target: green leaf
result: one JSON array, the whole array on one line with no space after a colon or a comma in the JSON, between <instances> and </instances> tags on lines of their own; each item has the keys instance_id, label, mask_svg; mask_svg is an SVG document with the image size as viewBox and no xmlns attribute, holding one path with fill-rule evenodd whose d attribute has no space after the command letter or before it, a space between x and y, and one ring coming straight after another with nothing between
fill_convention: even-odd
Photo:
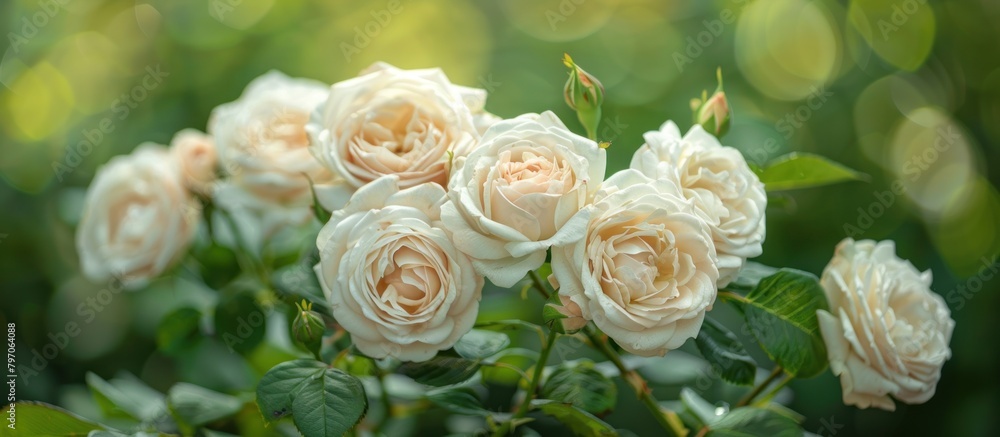
<instances>
[{"instance_id":1,"label":"green leaf","mask_svg":"<svg viewBox=\"0 0 1000 437\"><path fill-rule=\"evenodd\" d=\"M156 340L158 349L168 355L174 355L182 351L194 341L200 334L199 326L201 315L199 311L190 307L182 307L171 312L162 319L158 327Z\"/></svg>"},{"instance_id":2,"label":"green leaf","mask_svg":"<svg viewBox=\"0 0 1000 437\"><path fill-rule=\"evenodd\" d=\"M736 278L725 288L747 292L753 290L763 278L772 275L778 271L778 268L767 266L750 260L741 270Z\"/></svg>"},{"instance_id":3,"label":"green leaf","mask_svg":"<svg viewBox=\"0 0 1000 437\"><path fill-rule=\"evenodd\" d=\"M431 391L426 398L435 405L455 414L486 417L492 414L483 408L481 402L471 388L464 387Z\"/></svg>"},{"instance_id":4,"label":"green leaf","mask_svg":"<svg viewBox=\"0 0 1000 437\"><path fill-rule=\"evenodd\" d=\"M471 360L464 358L439 355L430 360L422 362L408 362L403 364L398 368L399 372L422 384L440 387L464 382L474 376L480 367L480 362L476 360Z\"/></svg>"},{"instance_id":5,"label":"green leaf","mask_svg":"<svg viewBox=\"0 0 1000 437\"><path fill-rule=\"evenodd\" d=\"M458 340L453 349L463 357L469 359L481 359L489 357L497 353L507 347L510 343L509 337L505 334L497 332L475 329L473 329Z\"/></svg>"},{"instance_id":6,"label":"green leaf","mask_svg":"<svg viewBox=\"0 0 1000 437\"><path fill-rule=\"evenodd\" d=\"M861 173L817 155L800 153L791 153L772 160L759 174L760 181L764 183L767 191L776 191L809 188L847 181L856 180L867 180L867 175Z\"/></svg>"},{"instance_id":7,"label":"green leaf","mask_svg":"<svg viewBox=\"0 0 1000 437\"><path fill-rule=\"evenodd\" d=\"M781 269L776 273L763 279L745 298L739 306L743 311L751 331L770 358L792 376L802 378L809 378L822 372L827 367L827 352L819 330L816 311L828 308L826 298L817 278L813 274L791 269Z\"/></svg>"},{"instance_id":8,"label":"green leaf","mask_svg":"<svg viewBox=\"0 0 1000 437\"><path fill-rule=\"evenodd\" d=\"M197 261L200 275L205 284L214 289L220 289L237 277L241 272L236 253L230 248L214 243L198 250L193 251L192 254Z\"/></svg>"},{"instance_id":9,"label":"green leaf","mask_svg":"<svg viewBox=\"0 0 1000 437\"><path fill-rule=\"evenodd\" d=\"M241 410L245 402L239 398L210 390L196 385L181 382L172 387L169 391L167 397L168 404L175 418L185 424L196 427L234 415Z\"/></svg>"},{"instance_id":10,"label":"green leaf","mask_svg":"<svg viewBox=\"0 0 1000 437\"><path fill-rule=\"evenodd\" d=\"M87 436L91 431L108 429L105 426L92 422L56 406L40 402L21 401L14 404L14 409L16 416L16 428L9 434L14 436L37 437L37 436L56 437ZM4 407L4 415L6 415L8 409ZM5 422L2 426L9 431Z\"/></svg>"},{"instance_id":11,"label":"green leaf","mask_svg":"<svg viewBox=\"0 0 1000 437\"><path fill-rule=\"evenodd\" d=\"M265 311L258 304L254 295L256 285L251 282L246 282L232 285L224 294L215 310L214 323L216 335L232 350L242 354L252 351L263 340L266 330L266 318Z\"/></svg>"},{"instance_id":12,"label":"green leaf","mask_svg":"<svg viewBox=\"0 0 1000 437\"><path fill-rule=\"evenodd\" d=\"M767 409L751 407L744 407L733 410L716 421L710 427L710 431L705 435L709 437L755 437L759 436L778 437L801 437L804 433L795 421L788 417Z\"/></svg>"},{"instance_id":13,"label":"green leaf","mask_svg":"<svg viewBox=\"0 0 1000 437\"><path fill-rule=\"evenodd\" d=\"M107 417L120 418L131 418L145 422L151 421L166 413L166 404L162 394L149 387L133 375L126 372L121 373L108 382L92 372L87 372L85 379L102 411Z\"/></svg>"},{"instance_id":14,"label":"green leaf","mask_svg":"<svg viewBox=\"0 0 1000 437\"><path fill-rule=\"evenodd\" d=\"M303 386L292 397L292 417L295 424L304 437L340 436L345 434L356 426L366 414L368 406L366 395L361 380L338 369L328 368L306 379Z\"/></svg>"},{"instance_id":15,"label":"green leaf","mask_svg":"<svg viewBox=\"0 0 1000 437\"><path fill-rule=\"evenodd\" d=\"M282 363L270 369L260 380L256 389L258 407L267 421L275 421L291 414L292 395L303 386L305 380L327 368L325 364L314 360L300 359Z\"/></svg>"},{"instance_id":16,"label":"green leaf","mask_svg":"<svg viewBox=\"0 0 1000 437\"><path fill-rule=\"evenodd\" d=\"M722 379L733 384L744 385L753 385L756 368L756 363L746 350L738 338L724 326L713 319L706 317L701 329L696 338L696 344L703 357L708 361L714 371L719 374Z\"/></svg>"},{"instance_id":17,"label":"green leaf","mask_svg":"<svg viewBox=\"0 0 1000 437\"><path fill-rule=\"evenodd\" d=\"M608 414L614 409L617 398L617 389L615 383L594 368L593 361L582 361L577 363L564 363L558 366L546 380L541 390L541 397L572 405L594 415L601 416Z\"/></svg>"},{"instance_id":18,"label":"green leaf","mask_svg":"<svg viewBox=\"0 0 1000 437\"><path fill-rule=\"evenodd\" d=\"M257 389L257 404L267 421L275 421L291 413L294 423L299 430L305 437L335 435L342 435L354 427L364 416L368 407L366 394L360 380L338 369L328 368L323 362L302 359L282 363L268 371L261 380Z\"/></svg>"},{"instance_id":19,"label":"green leaf","mask_svg":"<svg viewBox=\"0 0 1000 437\"><path fill-rule=\"evenodd\" d=\"M530 405L533 410L537 410L556 419L560 422L567 426L572 433L577 436L616 436L617 432L610 425L587 412L580 409L572 405L551 400L541 400L537 399L532 401Z\"/></svg>"}]
</instances>

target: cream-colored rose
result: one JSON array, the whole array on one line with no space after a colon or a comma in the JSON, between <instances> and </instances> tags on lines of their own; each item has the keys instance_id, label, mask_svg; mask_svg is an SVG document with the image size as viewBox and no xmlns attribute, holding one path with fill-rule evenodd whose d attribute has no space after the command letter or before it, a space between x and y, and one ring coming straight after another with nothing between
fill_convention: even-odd
<instances>
[{"instance_id":1,"label":"cream-colored rose","mask_svg":"<svg viewBox=\"0 0 1000 437\"><path fill-rule=\"evenodd\" d=\"M129 155L115 157L98 171L87 192L82 217L76 233L77 248L83 274L96 283L118 278L128 287L139 287L166 270L184 254L196 231L200 211L197 204L184 187L178 167L165 147L146 142Z\"/></svg>"},{"instance_id":2,"label":"cream-colored rose","mask_svg":"<svg viewBox=\"0 0 1000 437\"><path fill-rule=\"evenodd\" d=\"M727 286L738 274L748 259L761 255L765 235L765 213L767 198L764 186L750 169L741 153L734 148L722 146L717 139L697 124L682 137L676 125L669 120L657 131L648 132L643 136L646 142L634 154L630 167L652 178L670 178L679 182L686 198L693 200L711 226L719 261L719 287Z\"/></svg>"},{"instance_id":3,"label":"cream-colored rose","mask_svg":"<svg viewBox=\"0 0 1000 437\"><path fill-rule=\"evenodd\" d=\"M209 131L215 140L223 173L228 177L228 183L236 186L248 195L264 203L307 210L312 203L309 178L317 185L335 184L335 177L309 152L309 139L305 127L313 110L324 101L328 93L327 85L312 80L291 78L277 71L272 71L252 81L236 101L221 105L213 110L209 124Z\"/></svg>"},{"instance_id":4,"label":"cream-colored rose","mask_svg":"<svg viewBox=\"0 0 1000 437\"><path fill-rule=\"evenodd\" d=\"M212 185L216 178L217 155L215 146L212 137L194 129L186 129L176 133L171 142L170 149L172 157L177 163L186 187L193 192L211 195Z\"/></svg>"},{"instance_id":5,"label":"cream-colored rose","mask_svg":"<svg viewBox=\"0 0 1000 437\"><path fill-rule=\"evenodd\" d=\"M402 70L383 63L379 63L366 70L358 77L334 84L327 100L315 113L309 127L314 143L313 152L326 167L340 175L351 186L357 188L384 175L397 175L403 189L430 181L447 186L450 161L455 157L465 156L472 150L480 136L473 113L482 113L482 105L485 101L485 91L453 85L440 69Z\"/></svg>"},{"instance_id":6,"label":"cream-colored rose","mask_svg":"<svg viewBox=\"0 0 1000 437\"><path fill-rule=\"evenodd\" d=\"M596 194L584 238L574 243L552 249L552 270L559 292L577 305L583 318L591 320L625 350L643 356L663 355L667 350L679 348L688 338L696 336L708 311L716 299L718 274L716 255L709 226L698 214L691 201L684 199L680 188L670 179L651 179L634 170L625 170L610 177ZM572 306L566 305L566 311L571 314Z\"/></svg>"},{"instance_id":7,"label":"cream-colored rose","mask_svg":"<svg viewBox=\"0 0 1000 437\"><path fill-rule=\"evenodd\" d=\"M548 247L579 241L583 236L589 215L584 208L605 177L606 153L593 141L572 133L551 111L540 114L528 114L494 124L483 137L478 148L466 158L456 159L454 173L449 186L450 202L444 205L442 212L444 221L456 236L455 243L458 248L472 257L477 270L501 287L511 287L528 272L543 265Z\"/></svg>"},{"instance_id":8,"label":"cream-colored rose","mask_svg":"<svg viewBox=\"0 0 1000 437\"><path fill-rule=\"evenodd\" d=\"M821 280L831 311L817 310L820 328L827 347L832 372L840 377L844 403L862 408L875 407L891 411L896 409L890 396L909 404L924 403L933 396L943 364L951 355L949 344L954 326L949 310L943 299L929 289L932 280L930 270L920 273L910 262L897 258L893 241L876 242L869 240L857 241L847 238L838 245L834 256L824 271Z\"/></svg>"},{"instance_id":9,"label":"cream-colored rose","mask_svg":"<svg viewBox=\"0 0 1000 437\"><path fill-rule=\"evenodd\" d=\"M441 185L426 183L400 191L397 176L385 176L359 189L343 209L336 211L318 235L317 244L320 251L320 260L315 269L337 321L351 334L355 345L362 353L375 358L393 357L406 361L423 361L452 346L474 326L484 281L475 271L469 259L454 247L444 225L440 220L440 207L446 196Z\"/></svg>"}]
</instances>

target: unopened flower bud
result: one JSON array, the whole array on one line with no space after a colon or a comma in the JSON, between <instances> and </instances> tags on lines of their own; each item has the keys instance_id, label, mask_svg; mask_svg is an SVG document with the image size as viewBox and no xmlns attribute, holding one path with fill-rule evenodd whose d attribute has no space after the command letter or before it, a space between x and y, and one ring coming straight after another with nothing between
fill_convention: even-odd
<instances>
[{"instance_id":1,"label":"unopened flower bud","mask_svg":"<svg viewBox=\"0 0 1000 437\"><path fill-rule=\"evenodd\" d=\"M293 337L297 345L319 357L322 340L325 329L325 325L320 315L312 310L312 304L304 300L301 304L297 303L297 314L292 324Z\"/></svg>"},{"instance_id":2,"label":"unopened flower bud","mask_svg":"<svg viewBox=\"0 0 1000 437\"><path fill-rule=\"evenodd\" d=\"M731 116L730 108L723 89L721 73L721 68L717 72L719 85L716 91L707 99L703 99L695 111L695 123L702 126L705 130L720 138L727 132L729 127ZM694 108L694 101L692 105Z\"/></svg>"},{"instance_id":3,"label":"unopened flower bud","mask_svg":"<svg viewBox=\"0 0 1000 437\"><path fill-rule=\"evenodd\" d=\"M596 139L596 132L601 116L601 108L604 98L604 88L598 79L575 64L569 55L565 53L563 62L570 70L568 79L564 87L564 97L568 105L577 112L578 117L591 139Z\"/></svg>"}]
</instances>

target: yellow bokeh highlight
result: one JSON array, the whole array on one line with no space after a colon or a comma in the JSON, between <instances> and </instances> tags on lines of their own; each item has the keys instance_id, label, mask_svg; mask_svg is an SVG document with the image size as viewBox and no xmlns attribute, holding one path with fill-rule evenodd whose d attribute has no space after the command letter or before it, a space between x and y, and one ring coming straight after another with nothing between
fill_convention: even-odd
<instances>
[{"instance_id":1,"label":"yellow bokeh highlight","mask_svg":"<svg viewBox=\"0 0 1000 437\"><path fill-rule=\"evenodd\" d=\"M563 42L577 40L592 34L605 25L615 12L620 0L558 0L548 1L526 0L505 0L498 3L507 18L513 26L530 36L543 41L556 42Z\"/></svg>"},{"instance_id":2,"label":"yellow bokeh highlight","mask_svg":"<svg viewBox=\"0 0 1000 437\"><path fill-rule=\"evenodd\" d=\"M75 100L72 88L64 75L49 62L42 62L24 71L10 85L10 91L5 94L4 104L10 114L13 125L9 130L17 139L28 142L38 141L63 128L73 109Z\"/></svg>"},{"instance_id":3,"label":"yellow bokeh highlight","mask_svg":"<svg viewBox=\"0 0 1000 437\"><path fill-rule=\"evenodd\" d=\"M890 167L905 189L909 197L930 217L941 215L945 210L976 177L972 140L956 121L946 113L935 107L923 107L910 112L900 121L893 134L888 158Z\"/></svg>"},{"instance_id":4,"label":"yellow bokeh highlight","mask_svg":"<svg viewBox=\"0 0 1000 437\"><path fill-rule=\"evenodd\" d=\"M799 100L814 92L828 82L838 70L841 48L839 33L833 25L829 14L816 3L803 0L776 0L753 2L743 10L737 23L735 39L735 55L738 66L749 81L759 90L772 98L784 100Z\"/></svg>"},{"instance_id":5,"label":"yellow bokeh highlight","mask_svg":"<svg viewBox=\"0 0 1000 437\"><path fill-rule=\"evenodd\" d=\"M893 66L907 70L916 70L927 58L934 44L936 24L934 12L925 0L852 0L848 10L848 17L852 26L862 37L877 55Z\"/></svg>"}]
</instances>

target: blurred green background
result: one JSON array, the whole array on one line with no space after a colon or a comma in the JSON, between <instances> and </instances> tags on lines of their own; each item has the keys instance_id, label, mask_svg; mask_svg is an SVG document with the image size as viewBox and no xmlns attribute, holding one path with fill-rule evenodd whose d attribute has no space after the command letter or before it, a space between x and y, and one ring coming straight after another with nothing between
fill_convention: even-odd
<instances>
[{"instance_id":1,"label":"blurred green background","mask_svg":"<svg viewBox=\"0 0 1000 437\"><path fill-rule=\"evenodd\" d=\"M489 90L487 109L503 117L552 109L574 129L579 126L561 98L566 69L559 60L565 51L606 85L605 120L599 139L613 142L609 153L612 171L626 167L643 134L671 118L685 130L692 120L688 100L715 88L715 69L721 65L735 120L723 143L739 148L755 164L790 151L816 152L869 174L872 180L792 193L768 210L768 236L760 262L820 272L843 237L896 240L900 256L934 272L934 289L946 297L957 324L937 395L924 405L899 405L898 412L864 411L842 405L838 380L829 373L794 384L790 405L807 416L806 430L822 435L997 435L1000 431L1000 353L990 337L1000 330L1000 277L989 280L1000 245L1000 148L1000 1L853 0L662 1L622 0L381 1L231 0L189 1L9 0L0 5L2 30L8 41L0 73L0 322L16 321L19 359L26 361L77 315L76 305L102 288L80 277L73 236L85 190L98 166L146 141L165 143L182 128L204 129L212 107L235 99L249 80L271 69L331 83L351 77L377 59L405 68L441 66L454 82ZM115 299L30 384L18 386L18 397L56 403L85 414L88 405L83 378L88 369L106 377L127 369L161 390L178 380L215 378L215 388L243 390L241 375L260 371L227 353L206 353L194 364L177 364L155 351L155 325L164 312L182 302L200 302L207 295L182 279L165 279L143 291ZM537 300L488 292L480 318L539 318ZM654 423L622 386L619 408L607 421L653 436ZM657 396L669 399L677 389L658 385ZM718 304L720 318L734 320L730 310ZM889 191L894 182L903 187L902 197Z\"/></svg>"}]
</instances>

